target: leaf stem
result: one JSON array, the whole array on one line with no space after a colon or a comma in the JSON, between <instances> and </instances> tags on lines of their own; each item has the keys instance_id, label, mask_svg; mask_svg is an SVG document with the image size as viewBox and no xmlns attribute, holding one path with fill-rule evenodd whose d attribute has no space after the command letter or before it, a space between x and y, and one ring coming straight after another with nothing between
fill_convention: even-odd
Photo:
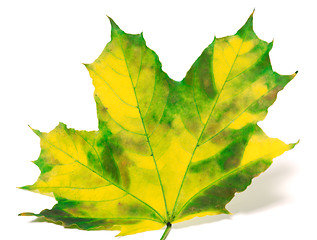
<instances>
[{"instance_id":1,"label":"leaf stem","mask_svg":"<svg viewBox=\"0 0 317 240\"><path fill-rule=\"evenodd\" d=\"M166 239L168 235L171 230L172 224L168 222L167 225L167 226L160 240L165 240Z\"/></svg>"}]
</instances>

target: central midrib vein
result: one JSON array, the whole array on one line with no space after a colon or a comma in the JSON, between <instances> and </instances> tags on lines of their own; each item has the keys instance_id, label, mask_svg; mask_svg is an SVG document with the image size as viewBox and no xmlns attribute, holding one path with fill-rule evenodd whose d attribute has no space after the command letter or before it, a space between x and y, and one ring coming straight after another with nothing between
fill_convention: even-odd
<instances>
[{"instance_id":1,"label":"central midrib vein","mask_svg":"<svg viewBox=\"0 0 317 240\"><path fill-rule=\"evenodd\" d=\"M154 154L149 138L145 125L141 111L139 105L139 103L137 95L130 72L128 64L126 60L125 52L124 51L122 45L121 38L120 40L120 47L122 51L129 76L136 100L137 104L137 109L138 109L141 120L143 127L146 139L151 152L151 155L153 159L158 177L161 188L161 190L165 206L166 214L167 219L164 219L165 223L169 221L169 214L168 212L166 199L162 182ZM142 66L143 54L143 52L141 52L141 57L140 66L138 74L137 82L138 82Z\"/></svg>"}]
</instances>

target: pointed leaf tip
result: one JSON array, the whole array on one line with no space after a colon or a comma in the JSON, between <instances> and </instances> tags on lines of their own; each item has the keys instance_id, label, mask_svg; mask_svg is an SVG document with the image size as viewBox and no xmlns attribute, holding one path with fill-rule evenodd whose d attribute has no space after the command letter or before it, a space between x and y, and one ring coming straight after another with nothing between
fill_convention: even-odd
<instances>
[{"instance_id":1,"label":"pointed leaf tip","mask_svg":"<svg viewBox=\"0 0 317 240\"><path fill-rule=\"evenodd\" d=\"M291 75L290 75L293 80L294 76L295 78L296 76L298 73L298 72L297 70L296 72Z\"/></svg>"},{"instance_id":2,"label":"pointed leaf tip","mask_svg":"<svg viewBox=\"0 0 317 240\"><path fill-rule=\"evenodd\" d=\"M83 64L87 70L91 69L91 64L89 64L83 63Z\"/></svg>"},{"instance_id":3,"label":"pointed leaf tip","mask_svg":"<svg viewBox=\"0 0 317 240\"><path fill-rule=\"evenodd\" d=\"M252 27L253 25L253 17L255 9L254 9L250 15L245 25L250 24Z\"/></svg>"},{"instance_id":4,"label":"pointed leaf tip","mask_svg":"<svg viewBox=\"0 0 317 240\"><path fill-rule=\"evenodd\" d=\"M293 143L289 144L290 148L291 149L292 149L301 141L299 140L295 143Z\"/></svg>"},{"instance_id":5,"label":"pointed leaf tip","mask_svg":"<svg viewBox=\"0 0 317 240\"><path fill-rule=\"evenodd\" d=\"M114 21L112 18L107 15L108 18L110 22L112 27L117 27L118 29L118 26Z\"/></svg>"},{"instance_id":6,"label":"pointed leaf tip","mask_svg":"<svg viewBox=\"0 0 317 240\"><path fill-rule=\"evenodd\" d=\"M253 19L254 9L253 11L244 25L238 30L237 34L240 35L245 35L248 31L252 31L253 33Z\"/></svg>"},{"instance_id":7,"label":"pointed leaf tip","mask_svg":"<svg viewBox=\"0 0 317 240\"><path fill-rule=\"evenodd\" d=\"M255 10L255 8L254 8L250 16L251 17L252 16L253 17Z\"/></svg>"},{"instance_id":8,"label":"pointed leaf tip","mask_svg":"<svg viewBox=\"0 0 317 240\"><path fill-rule=\"evenodd\" d=\"M28 126L35 134L39 136L41 133L39 130L35 129L33 129L29 124Z\"/></svg>"},{"instance_id":9,"label":"pointed leaf tip","mask_svg":"<svg viewBox=\"0 0 317 240\"><path fill-rule=\"evenodd\" d=\"M38 215L30 212L24 212L17 215L20 216L36 216Z\"/></svg>"},{"instance_id":10,"label":"pointed leaf tip","mask_svg":"<svg viewBox=\"0 0 317 240\"><path fill-rule=\"evenodd\" d=\"M107 16L110 22L111 26L111 37L112 37L116 34L122 32L120 33L124 33L115 22L111 17Z\"/></svg>"},{"instance_id":11,"label":"pointed leaf tip","mask_svg":"<svg viewBox=\"0 0 317 240\"><path fill-rule=\"evenodd\" d=\"M268 44L267 49L267 51L271 51L273 47L274 43L274 40L273 40Z\"/></svg>"},{"instance_id":12,"label":"pointed leaf tip","mask_svg":"<svg viewBox=\"0 0 317 240\"><path fill-rule=\"evenodd\" d=\"M31 190L30 185L25 185L27 186L18 187L16 188L23 190L30 190L30 188Z\"/></svg>"}]
</instances>

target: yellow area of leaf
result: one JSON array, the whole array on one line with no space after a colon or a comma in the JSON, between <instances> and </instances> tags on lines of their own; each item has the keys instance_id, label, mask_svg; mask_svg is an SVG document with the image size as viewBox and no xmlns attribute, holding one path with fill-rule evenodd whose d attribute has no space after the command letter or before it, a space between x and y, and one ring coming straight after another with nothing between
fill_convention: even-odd
<instances>
[{"instance_id":1,"label":"yellow area of leaf","mask_svg":"<svg viewBox=\"0 0 317 240\"><path fill-rule=\"evenodd\" d=\"M276 157L293 148L295 146L292 144L286 144L280 140L279 139L271 138L267 137L264 133L260 135L256 135L252 136L245 150L241 163L242 166L249 163L250 162L255 161L259 159L272 159Z\"/></svg>"}]
</instances>

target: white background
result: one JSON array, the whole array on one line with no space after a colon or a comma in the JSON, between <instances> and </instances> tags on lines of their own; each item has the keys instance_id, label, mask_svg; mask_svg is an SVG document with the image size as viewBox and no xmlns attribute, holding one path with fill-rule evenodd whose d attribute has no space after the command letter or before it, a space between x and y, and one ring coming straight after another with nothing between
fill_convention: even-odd
<instances>
[{"instance_id":1,"label":"white background","mask_svg":"<svg viewBox=\"0 0 317 240\"><path fill-rule=\"evenodd\" d=\"M227 207L234 215L199 218L175 225L168 238L172 240L189 239L286 239L317 239L316 225L317 177L316 137L317 69L316 26L317 22L315 1L281 1L275 0L253 1L198 1L146 1L56 0L52 1L38 0L0 1L0 134L0 174L1 182L0 205L1 239L82 239L113 239L117 232L99 231L90 232L64 228L50 223L32 223L32 217L17 217L18 213L28 211L37 213L46 208L51 208L56 201L52 198L21 190L15 187L31 184L38 178L39 170L30 161L38 158L40 150L38 137L28 128L28 124L42 131L51 131L60 121L77 130L89 130L98 129L91 79L82 63L92 63L110 39L110 25L106 15L111 16L123 30L130 34L143 32L148 45L159 55L164 70L175 80L181 80L194 61L211 42L214 36L220 37L234 34L244 23L255 7L254 28L259 37L267 41L274 39L273 49L270 53L273 69L281 74L291 74L298 70L298 75L278 96L265 121L259 124L269 136L279 138L288 143L302 141L294 149L275 159L271 168L255 180L245 192L238 194ZM164 231L160 230L124 237L128 240L159 239Z\"/></svg>"}]
</instances>

